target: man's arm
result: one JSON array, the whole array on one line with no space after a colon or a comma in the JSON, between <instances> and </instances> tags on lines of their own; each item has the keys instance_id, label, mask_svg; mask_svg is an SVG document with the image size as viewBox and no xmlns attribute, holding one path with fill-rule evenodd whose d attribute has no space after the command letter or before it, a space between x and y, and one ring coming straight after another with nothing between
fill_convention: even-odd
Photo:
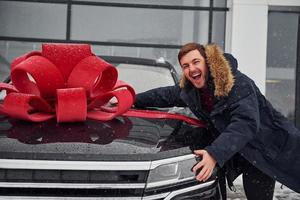
<instances>
[{"instance_id":1,"label":"man's arm","mask_svg":"<svg viewBox=\"0 0 300 200\"><path fill-rule=\"evenodd\" d=\"M184 102L180 99L180 94L181 88L177 85L174 86L170 86L153 89L136 95L136 99L134 104L136 108L153 107L169 107L178 106L178 107L182 106L186 106Z\"/></svg>"}]
</instances>

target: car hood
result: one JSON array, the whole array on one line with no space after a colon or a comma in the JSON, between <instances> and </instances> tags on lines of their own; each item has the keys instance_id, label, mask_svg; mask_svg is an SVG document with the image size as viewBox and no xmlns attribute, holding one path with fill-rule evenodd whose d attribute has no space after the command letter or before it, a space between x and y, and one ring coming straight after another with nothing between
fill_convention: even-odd
<instances>
[{"instance_id":1,"label":"car hood","mask_svg":"<svg viewBox=\"0 0 300 200\"><path fill-rule=\"evenodd\" d=\"M168 119L152 119L129 117L119 117L109 121L105 122L90 120L80 123L67 123L59 124L54 120L38 123L24 121L12 119L2 116L0 120L0 159L29 159L34 160L38 159L49 160L76 160L93 161L140 160L154 160L189 154L196 148L202 148L209 143L209 139L208 134L205 129L190 125L178 120Z\"/></svg>"}]
</instances>

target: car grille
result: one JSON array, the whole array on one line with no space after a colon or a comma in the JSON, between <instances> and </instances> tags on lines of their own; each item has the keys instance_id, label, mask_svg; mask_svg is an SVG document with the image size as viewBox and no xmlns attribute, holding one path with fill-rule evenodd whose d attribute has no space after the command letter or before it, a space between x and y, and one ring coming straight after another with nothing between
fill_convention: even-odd
<instances>
[{"instance_id":1,"label":"car grille","mask_svg":"<svg viewBox=\"0 0 300 200\"><path fill-rule=\"evenodd\" d=\"M16 195L16 190L18 195L26 196L30 195L41 196L99 196L136 196L141 196L144 188L147 172L145 171L103 171L61 170L30 170L10 169L2 170L0 172L1 176L0 181L1 186L0 193L2 195Z\"/></svg>"},{"instance_id":2,"label":"car grille","mask_svg":"<svg viewBox=\"0 0 300 200\"><path fill-rule=\"evenodd\" d=\"M120 183L130 183L128 182L137 183L144 183L146 180L146 171L95 171L73 170L36 170L14 169L0 169L0 181L3 182L30 182L37 183L41 182L54 183Z\"/></svg>"},{"instance_id":3,"label":"car grille","mask_svg":"<svg viewBox=\"0 0 300 200\"><path fill-rule=\"evenodd\" d=\"M147 179L152 165L156 165L167 162L162 160L152 162L148 161L134 162L111 162L107 161L103 162L93 161L59 161L37 160L22 160L0 159L0 199L19 199L23 198L28 199L85 199L99 198L108 200L113 199L120 199L133 200L137 199L154 200L164 199L177 200L176 196L193 195L202 199L203 195L210 197L215 195L217 191L217 183L214 178L205 183L201 184L194 179L190 179L184 182L175 182L168 185L153 187L147 187ZM198 192L194 195L194 191L201 191L201 194ZM187 199L181 197L178 199Z\"/></svg>"},{"instance_id":4,"label":"car grille","mask_svg":"<svg viewBox=\"0 0 300 200\"><path fill-rule=\"evenodd\" d=\"M116 162L85 162L51 161L6 160L2 160L0 165L7 165L6 168L2 166L0 170L0 196L22 196L55 197L55 196L66 197L141 197L143 194L148 173L149 173L149 162L140 162L140 166L133 167L135 163L127 162L120 163ZM85 170L79 170L80 168Z\"/></svg>"}]
</instances>

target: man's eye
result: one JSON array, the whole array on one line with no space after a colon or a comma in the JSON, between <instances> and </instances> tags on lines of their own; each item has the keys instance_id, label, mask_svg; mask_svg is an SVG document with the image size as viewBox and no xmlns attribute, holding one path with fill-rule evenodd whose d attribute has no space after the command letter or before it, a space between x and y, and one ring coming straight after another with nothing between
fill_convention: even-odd
<instances>
[{"instance_id":1,"label":"man's eye","mask_svg":"<svg viewBox=\"0 0 300 200\"><path fill-rule=\"evenodd\" d=\"M183 69L187 69L188 67L188 65L183 65L182 67Z\"/></svg>"}]
</instances>

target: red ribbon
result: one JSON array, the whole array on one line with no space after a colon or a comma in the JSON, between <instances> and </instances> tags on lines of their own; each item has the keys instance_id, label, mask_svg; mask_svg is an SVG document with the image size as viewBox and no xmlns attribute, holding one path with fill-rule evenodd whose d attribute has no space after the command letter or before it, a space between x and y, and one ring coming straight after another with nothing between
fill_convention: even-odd
<instances>
[{"instance_id":1,"label":"red ribbon","mask_svg":"<svg viewBox=\"0 0 300 200\"><path fill-rule=\"evenodd\" d=\"M93 119L108 121L128 110L133 104L135 96L134 90L128 85L124 84L117 80L117 71L115 67L96 56L92 53L89 45L81 44L43 44L41 52L34 51L17 58L12 62L11 69L11 73L12 85L3 83L0 84L0 89L6 90L7 94L0 108L0 111L12 117L37 122L44 121L56 116L57 122L64 122L85 121L87 117ZM107 113L102 111L102 107L114 96L118 99L119 104L114 112Z\"/></svg>"},{"instance_id":2,"label":"red ribbon","mask_svg":"<svg viewBox=\"0 0 300 200\"><path fill-rule=\"evenodd\" d=\"M115 67L93 54L89 45L85 44L42 44L42 52L36 51L30 52L15 59L11 65L11 76L12 84L0 83L0 90L6 90L6 96L2 104L0 104L0 112L5 114L11 117L36 122L46 121L56 116L57 122L67 122L84 121L88 118L104 121L110 120L120 115L150 118L169 118L182 120L195 125L204 127L203 123L198 120L179 115L160 112L147 111L129 110L134 102L135 96L134 88L119 80L117 71ZM118 103L116 107L112 108L105 106L113 96L117 99Z\"/></svg>"}]
</instances>

